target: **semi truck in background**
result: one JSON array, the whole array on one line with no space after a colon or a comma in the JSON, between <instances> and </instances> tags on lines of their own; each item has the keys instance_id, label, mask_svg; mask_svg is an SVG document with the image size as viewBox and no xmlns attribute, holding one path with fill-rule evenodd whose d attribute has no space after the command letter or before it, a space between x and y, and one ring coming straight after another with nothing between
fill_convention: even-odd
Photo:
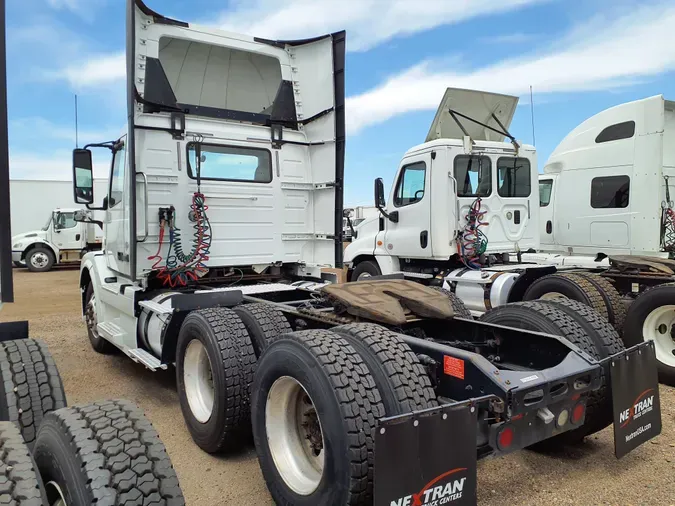
<instances>
[{"instance_id":1,"label":"semi truck in background","mask_svg":"<svg viewBox=\"0 0 675 506\"><path fill-rule=\"evenodd\" d=\"M589 120L570 134L553 154L539 183L535 148L519 144L508 131L518 98L485 93L448 89L424 144L410 149L400 163L388 203L384 198L382 181L376 180L375 195L381 218L362 224L357 238L344 251L351 280L396 273L423 283L441 286L459 296L475 317L510 302L565 297L594 307L616 328L628 346L647 340L655 342L661 379L675 383L675 280L672 261L673 207L670 186L675 178L673 104L658 97L614 108ZM593 258L572 257L568 251L593 253ZM565 251L561 254L536 253L554 246ZM649 259L626 254L652 254Z\"/></svg>"},{"instance_id":2,"label":"semi truck in background","mask_svg":"<svg viewBox=\"0 0 675 506\"><path fill-rule=\"evenodd\" d=\"M373 206L358 206L351 208L347 207L344 211L343 232L343 236L346 242L353 240L358 234L357 230L360 225L368 219L373 219L379 217L379 212L377 208Z\"/></svg>"},{"instance_id":3,"label":"semi truck in background","mask_svg":"<svg viewBox=\"0 0 675 506\"><path fill-rule=\"evenodd\" d=\"M72 208L70 209L56 209L50 213L47 223L39 230L31 231L16 235L12 237L12 259L15 267L26 267L33 272L46 272L58 265L77 265L85 254L90 251L98 251L102 249L103 234L102 229L102 222L93 220L93 212Z\"/></svg>"}]
</instances>

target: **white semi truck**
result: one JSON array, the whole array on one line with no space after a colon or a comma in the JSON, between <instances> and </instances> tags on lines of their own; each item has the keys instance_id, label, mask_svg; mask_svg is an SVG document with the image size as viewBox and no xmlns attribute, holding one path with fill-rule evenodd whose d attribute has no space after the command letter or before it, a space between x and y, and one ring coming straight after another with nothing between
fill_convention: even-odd
<instances>
[{"instance_id":1,"label":"white semi truck","mask_svg":"<svg viewBox=\"0 0 675 506\"><path fill-rule=\"evenodd\" d=\"M382 216L362 223L357 238L345 249L345 261L353 280L398 273L428 284L440 284L457 295L476 316L509 302L564 296L590 305L607 318L631 345L648 339L656 342L662 380L675 382L675 287L671 261L662 258L656 272L625 257L612 257L614 268L600 262L604 257L582 260L573 256L534 253L552 245L552 236L560 246L578 251L612 254L650 251L666 258L673 241L673 209L667 190L668 177L673 175L672 131L672 104L659 97L599 115L583 124L564 141L547 164L547 173L540 184L543 206L536 188L538 177L535 149L518 143L507 132L518 99L487 93L448 89L424 144L410 149L401 160L388 203L384 199L381 180L376 181L376 202ZM623 294L634 292L634 297L656 284L660 285L634 302L627 314ZM591 239L603 245L614 245L615 249L599 250L598 246L578 244ZM555 205L543 205L555 194Z\"/></svg>"},{"instance_id":2,"label":"white semi truck","mask_svg":"<svg viewBox=\"0 0 675 506\"><path fill-rule=\"evenodd\" d=\"M342 273L342 242L345 128L344 93L345 32L300 41L274 41L213 30L164 17L138 0L127 0L127 68L128 130L119 140L75 150L73 172L76 203L105 211L103 251L86 253L81 265L82 309L91 346L100 353L122 353L153 371L175 366L180 405L193 440L208 453L228 452L243 445L252 431L261 469L273 499L280 504L380 505L406 504L435 496L437 501L459 492L468 505L476 501L476 459L532 446L560 447L607 426L645 390L658 405L653 345L647 342L626 351L612 327L589 310L578 312L560 302L536 302L500 307L477 323L457 297L401 278L332 284ZM626 438L637 426L616 423L618 457L660 432L660 411L654 408L639 424L652 423L648 429ZM108 194L96 200L91 180L93 147L110 150L113 160ZM499 164L509 185L520 195L521 168L532 159L530 152L518 157L494 143L509 160ZM524 199L511 207L511 220L526 221L528 207ZM418 178L413 175L402 198L415 199ZM424 154L415 162L431 163L435 156Z\"/></svg>"},{"instance_id":3,"label":"white semi truck","mask_svg":"<svg viewBox=\"0 0 675 506\"><path fill-rule=\"evenodd\" d=\"M77 265L85 254L90 251L100 251L102 247L102 230L100 225L93 221L92 213L88 212L78 219L88 221L76 221L76 215L84 213L82 209L55 209L49 216L46 225L39 230L26 232L12 237L12 260L16 267L25 267L34 272L47 272L57 265Z\"/></svg>"}]
</instances>

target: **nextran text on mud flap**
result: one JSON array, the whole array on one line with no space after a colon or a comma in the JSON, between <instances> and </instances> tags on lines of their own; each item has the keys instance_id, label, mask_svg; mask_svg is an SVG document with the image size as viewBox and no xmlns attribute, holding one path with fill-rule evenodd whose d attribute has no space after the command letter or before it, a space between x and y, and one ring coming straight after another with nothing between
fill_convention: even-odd
<instances>
[{"instance_id":1,"label":"nextran text on mud flap","mask_svg":"<svg viewBox=\"0 0 675 506\"><path fill-rule=\"evenodd\" d=\"M461 498L466 478L462 478L446 484L426 489L418 494L409 495L390 502L390 506L441 506L452 502Z\"/></svg>"}]
</instances>

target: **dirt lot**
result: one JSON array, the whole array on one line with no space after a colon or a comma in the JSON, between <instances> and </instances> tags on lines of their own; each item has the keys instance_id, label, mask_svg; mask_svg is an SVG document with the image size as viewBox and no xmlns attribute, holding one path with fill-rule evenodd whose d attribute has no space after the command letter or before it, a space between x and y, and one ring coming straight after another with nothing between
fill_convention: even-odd
<instances>
[{"instance_id":1,"label":"dirt lot","mask_svg":"<svg viewBox=\"0 0 675 506\"><path fill-rule=\"evenodd\" d=\"M0 321L29 319L32 337L44 339L50 346L64 380L69 403L80 403L102 398L126 398L140 404L158 430L170 454L180 479L188 505L212 506L228 504L247 505L272 504L260 472L252 446L241 455L217 458L207 455L194 445L184 425L178 402L173 371L153 373L121 356L109 357L98 355L90 348L79 311L78 271L70 270L38 274L15 270L16 304L5 306L0 314ZM612 432L608 429L587 439L586 444L557 455L547 456L525 451L506 457L482 461L479 465L479 505L506 504L532 505L551 504L634 505L675 505L675 389L662 386L663 434L619 461L614 458Z\"/></svg>"}]
</instances>

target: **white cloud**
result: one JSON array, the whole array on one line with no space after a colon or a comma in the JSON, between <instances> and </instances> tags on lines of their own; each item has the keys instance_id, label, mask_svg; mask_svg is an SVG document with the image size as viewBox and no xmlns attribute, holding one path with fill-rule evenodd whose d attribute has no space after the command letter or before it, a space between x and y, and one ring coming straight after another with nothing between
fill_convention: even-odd
<instances>
[{"instance_id":1,"label":"white cloud","mask_svg":"<svg viewBox=\"0 0 675 506\"><path fill-rule=\"evenodd\" d=\"M47 0L47 4L52 8L56 10L67 10L87 21L93 21L95 14L95 9L99 7L106 0Z\"/></svg>"},{"instance_id":2,"label":"white cloud","mask_svg":"<svg viewBox=\"0 0 675 506\"><path fill-rule=\"evenodd\" d=\"M575 30L547 52L505 60L483 68L468 71L446 70L431 62L423 62L392 77L376 88L348 99L347 104L348 129L352 133L407 112L436 109L446 87L477 89L516 95L526 94L531 84L536 94L563 92L577 92L615 88L628 85L675 69L675 5L665 4L635 9L625 16L612 18L597 18Z\"/></svg>"},{"instance_id":3,"label":"white cloud","mask_svg":"<svg viewBox=\"0 0 675 506\"><path fill-rule=\"evenodd\" d=\"M73 147L75 143L76 134L74 125L66 125L56 124L46 118L38 117L28 117L26 118L12 119L9 123L10 138L38 138L44 140L49 139L59 141L72 141ZM85 127L80 127L78 133L79 140L81 145L92 142L101 142L113 140L119 138L125 128L121 125L118 129L113 127L92 129Z\"/></svg>"},{"instance_id":4,"label":"white cloud","mask_svg":"<svg viewBox=\"0 0 675 506\"><path fill-rule=\"evenodd\" d=\"M472 18L509 11L550 0L426 0L419 1L405 0L288 0L282 3L275 0L240 0L220 16L219 27L225 30L273 39L305 38L344 29L348 31L347 44L349 50L358 51L367 50L395 37L409 35L444 25L458 23Z\"/></svg>"},{"instance_id":5,"label":"white cloud","mask_svg":"<svg viewBox=\"0 0 675 506\"><path fill-rule=\"evenodd\" d=\"M50 153L18 152L10 151L10 178L15 179L72 180L72 151L62 149ZM109 151L101 149L93 152L94 174L96 178L107 177L111 161Z\"/></svg>"},{"instance_id":6,"label":"white cloud","mask_svg":"<svg viewBox=\"0 0 675 506\"><path fill-rule=\"evenodd\" d=\"M67 80L73 89L85 89L113 83L117 83L124 80L126 76L126 56L124 51L116 53L93 55L83 61L67 66L59 71L48 74L51 78L58 78Z\"/></svg>"},{"instance_id":7,"label":"white cloud","mask_svg":"<svg viewBox=\"0 0 675 506\"><path fill-rule=\"evenodd\" d=\"M492 44L502 44L506 45L517 44L521 44L532 41L537 38L537 35L528 33L518 32L513 33L505 34L500 35L490 36L480 38L480 41L485 43Z\"/></svg>"}]
</instances>

